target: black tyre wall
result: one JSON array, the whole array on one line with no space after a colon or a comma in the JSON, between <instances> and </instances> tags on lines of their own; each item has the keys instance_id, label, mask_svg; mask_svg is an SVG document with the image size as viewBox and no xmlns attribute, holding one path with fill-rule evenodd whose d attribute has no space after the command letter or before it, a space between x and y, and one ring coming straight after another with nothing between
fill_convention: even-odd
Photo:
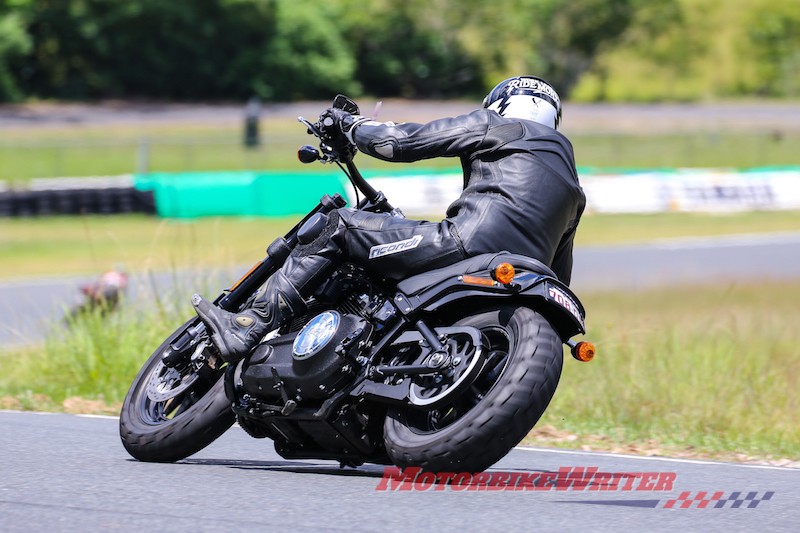
<instances>
[{"instance_id":1,"label":"black tyre wall","mask_svg":"<svg viewBox=\"0 0 800 533\"><path fill-rule=\"evenodd\" d=\"M142 415L141 406L147 395L146 389L149 378L153 370L159 363L164 349L184 329L181 328L162 344L147 361L136 377L124 401L120 416L120 436L124 446L131 456L141 461L158 462L173 462L189 456L203 449L219 437L233 424L235 418L224 390L224 381L221 376L211 388L190 408L171 419L155 424L145 419Z\"/></svg>"}]
</instances>

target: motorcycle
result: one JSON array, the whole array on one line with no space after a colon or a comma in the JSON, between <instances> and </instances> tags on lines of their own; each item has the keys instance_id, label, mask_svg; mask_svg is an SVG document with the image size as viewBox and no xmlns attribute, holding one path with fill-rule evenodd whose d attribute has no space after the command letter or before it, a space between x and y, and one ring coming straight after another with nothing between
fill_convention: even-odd
<instances>
[{"instance_id":1,"label":"motorcycle","mask_svg":"<svg viewBox=\"0 0 800 533\"><path fill-rule=\"evenodd\" d=\"M562 368L564 342L577 360L592 360L594 345L570 339L585 332L585 310L576 295L544 264L530 257L501 252L474 257L396 282L345 261L307 301L307 311L266 336L248 357L235 364L225 363L216 352L203 322L196 317L183 324L153 352L134 380L122 406L119 429L123 445L134 459L170 463L197 453L224 433L235 422L252 437L271 439L278 454L287 459L328 459L353 468L366 462L419 468L434 472L480 472L501 459L526 436L544 412L557 388ZM341 195L327 196L288 233L269 244L267 255L213 302L223 309L238 312L252 305L257 292L297 245L311 242L326 226L326 214L347 204ZM307 144L297 151L301 163L337 163L363 198L357 199L357 209L403 215L360 174L351 156L338 152L325 124L297 118L319 142L319 148ZM357 115L358 105L339 94L332 105Z\"/></svg>"},{"instance_id":2,"label":"motorcycle","mask_svg":"<svg viewBox=\"0 0 800 533\"><path fill-rule=\"evenodd\" d=\"M126 294L128 285L128 274L119 267L105 272L96 280L79 286L79 290L84 295L84 300L67 311L64 318L63 322L68 326L80 318L92 313L98 313L104 316L117 310Z\"/></svg>"}]
</instances>

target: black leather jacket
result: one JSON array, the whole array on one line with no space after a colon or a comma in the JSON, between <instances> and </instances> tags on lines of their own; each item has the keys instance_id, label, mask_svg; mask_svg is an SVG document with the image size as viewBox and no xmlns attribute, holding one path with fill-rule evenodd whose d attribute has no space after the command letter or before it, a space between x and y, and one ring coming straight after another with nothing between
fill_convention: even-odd
<instances>
[{"instance_id":1,"label":"black leather jacket","mask_svg":"<svg viewBox=\"0 0 800 533\"><path fill-rule=\"evenodd\" d=\"M572 244L576 228L585 205L585 197L578 181L571 144L560 132L531 121L502 118L497 112L481 109L466 115L436 120L427 124L404 123L398 124L367 121L359 123L350 135L362 152L387 161L410 162L436 157L460 157L464 175L464 189L460 197L448 207L446 221L465 255L470 256L504 250L538 259L551 267L563 282L570 283L572 262Z\"/></svg>"}]
</instances>

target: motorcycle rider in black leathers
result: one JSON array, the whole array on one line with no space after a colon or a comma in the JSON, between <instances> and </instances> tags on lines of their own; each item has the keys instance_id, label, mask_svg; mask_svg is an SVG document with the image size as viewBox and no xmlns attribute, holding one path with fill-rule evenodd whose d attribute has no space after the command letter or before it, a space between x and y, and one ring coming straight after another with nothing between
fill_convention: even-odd
<instances>
[{"instance_id":1,"label":"motorcycle rider in black leathers","mask_svg":"<svg viewBox=\"0 0 800 533\"><path fill-rule=\"evenodd\" d=\"M305 298L311 295L344 259L391 279L400 280L418 273L450 265L474 255L504 251L536 258L551 268L562 282L569 284L571 276L573 239L586 200L578 181L571 144L557 129L561 115L560 98L546 81L532 76L519 76L502 81L484 99L483 108L462 116L440 119L427 124L378 122L331 107L319 119L341 142L340 150L357 149L376 158L394 162L410 162L436 157L460 157L465 184L461 196L449 206L444 221L428 222L344 208L331 212L321 233L310 242L294 249L278 272L263 287L252 307L236 314L222 310L195 293L192 302L200 318L207 324L212 341L225 361L235 361L247 356L266 334L305 309Z\"/></svg>"}]
</instances>

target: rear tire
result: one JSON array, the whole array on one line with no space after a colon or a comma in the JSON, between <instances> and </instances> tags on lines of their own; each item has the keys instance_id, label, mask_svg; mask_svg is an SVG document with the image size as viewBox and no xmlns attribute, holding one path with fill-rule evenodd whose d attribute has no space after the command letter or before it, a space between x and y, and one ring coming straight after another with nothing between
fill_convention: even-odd
<instances>
[{"instance_id":1,"label":"rear tire","mask_svg":"<svg viewBox=\"0 0 800 533\"><path fill-rule=\"evenodd\" d=\"M209 379L198 377L189 387L162 401L155 401L148 397L147 389L152 376L166 370L161 363L162 354L176 337L185 330L188 323L170 336L150 357L136 377L124 401L120 415L120 436L125 449L137 460L152 462L173 462L189 456L201 450L218 438L233 424L235 418L224 390L223 370L218 370ZM192 374L187 374L185 378L190 379Z\"/></svg>"},{"instance_id":2,"label":"rear tire","mask_svg":"<svg viewBox=\"0 0 800 533\"><path fill-rule=\"evenodd\" d=\"M482 311L460 320L454 325L475 327L481 331L495 353L505 351L509 356L497 363L497 367L484 369L474 383L471 392L466 392L449 406L436 411L436 416L410 408L391 410L384 424L384 439L387 452L392 461L400 467L420 467L429 472L480 472L497 462L526 436L544 412L556 390L563 364L563 349L561 340L547 320L540 314L526 307L502 306Z\"/></svg>"}]
</instances>

